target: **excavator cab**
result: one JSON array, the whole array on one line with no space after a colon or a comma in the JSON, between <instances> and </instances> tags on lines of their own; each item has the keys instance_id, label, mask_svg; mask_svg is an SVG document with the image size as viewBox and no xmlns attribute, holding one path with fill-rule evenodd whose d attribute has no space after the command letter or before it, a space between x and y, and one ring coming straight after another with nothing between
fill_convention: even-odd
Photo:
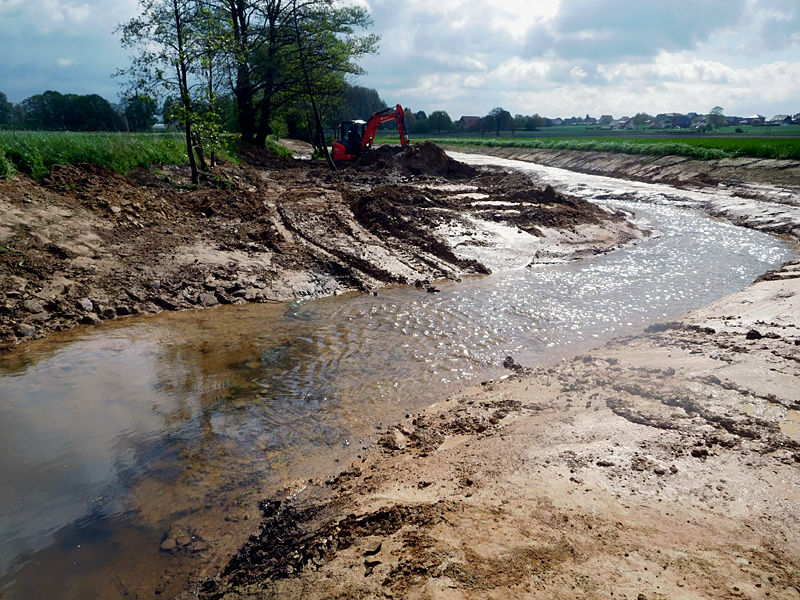
<instances>
[{"instance_id":1,"label":"excavator cab","mask_svg":"<svg viewBox=\"0 0 800 600\"><path fill-rule=\"evenodd\" d=\"M367 122L361 120L345 121L340 124L339 130L340 138L332 143L333 161L352 161L371 148L374 139L378 128L382 124L391 120L396 120L401 143L404 146L409 144L405 124L403 108L399 104L393 108L389 108L373 114Z\"/></svg>"},{"instance_id":2,"label":"excavator cab","mask_svg":"<svg viewBox=\"0 0 800 600\"><path fill-rule=\"evenodd\" d=\"M366 125L366 121L360 120L351 120L340 123L339 140L333 144L334 160L352 160L361 154L361 147ZM337 145L339 151L337 154Z\"/></svg>"}]
</instances>

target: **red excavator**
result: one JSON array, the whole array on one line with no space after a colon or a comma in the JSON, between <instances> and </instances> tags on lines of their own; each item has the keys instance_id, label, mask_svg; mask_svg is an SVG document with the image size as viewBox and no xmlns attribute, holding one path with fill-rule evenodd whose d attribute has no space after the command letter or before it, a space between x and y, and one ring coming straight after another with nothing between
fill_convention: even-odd
<instances>
[{"instance_id":1,"label":"red excavator","mask_svg":"<svg viewBox=\"0 0 800 600\"><path fill-rule=\"evenodd\" d=\"M382 111L374 113L367 122L361 120L345 121L340 124L340 134L341 138L332 144L334 161L350 161L354 160L370 149L378 128L382 124L392 120L396 121L400 137L401 145L405 146L409 144L405 122L403 109L399 103L395 108L387 108Z\"/></svg>"}]
</instances>

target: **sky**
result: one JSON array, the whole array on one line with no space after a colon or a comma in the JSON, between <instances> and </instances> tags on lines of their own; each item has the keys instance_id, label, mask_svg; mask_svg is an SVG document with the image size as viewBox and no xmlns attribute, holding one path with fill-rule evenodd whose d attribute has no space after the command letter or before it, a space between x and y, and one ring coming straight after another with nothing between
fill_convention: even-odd
<instances>
[{"instance_id":1,"label":"sky","mask_svg":"<svg viewBox=\"0 0 800 600\"><path fill-rule=\"evenodd\" d=\"M381 36L379 53L360 60L367 73L352 82L377 90L388 105L398 103L415 111L445 110L454 120L463 115L483 116L498 105L514 114L560 117L612 114L616 118L641 112L707 112L720 105L728 116L791 114L800 113L800 0L402 0L348 0L369 10L375 24L371 31ZM14 103L52 88L63 93L97 93L115 102L122 88L110 75L129 63L114 28L137 14L137 0L0 0L0 90Z\"/></svg>"}]
</instances>

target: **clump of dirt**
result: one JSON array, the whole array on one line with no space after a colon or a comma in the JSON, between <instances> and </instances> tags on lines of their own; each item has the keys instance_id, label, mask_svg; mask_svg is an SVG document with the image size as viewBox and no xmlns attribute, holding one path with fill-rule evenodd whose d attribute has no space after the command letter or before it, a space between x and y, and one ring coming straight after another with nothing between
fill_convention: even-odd
<instances>
[{"instance_id":1,"label":"clump of dirt","mask_svg":"<svg viewBox=\"0 0 800 600\"><path fill-rule=\"evenodd\" d=\"M477 175L477 170L471 166L451 158L438 146L434 142L425 141L406 146L396 146L384 145L368 152L358 159L356 166L362 169L367 168L373 171L385 171L407 176L437 176L449 178L469 178Z\"/></svg>"}]
</instances>

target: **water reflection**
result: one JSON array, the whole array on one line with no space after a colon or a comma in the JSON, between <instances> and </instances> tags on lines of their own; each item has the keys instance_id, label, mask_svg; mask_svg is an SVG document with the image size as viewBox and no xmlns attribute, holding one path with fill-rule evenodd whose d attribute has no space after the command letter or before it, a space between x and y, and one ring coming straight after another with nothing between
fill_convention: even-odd
<instances>
[{"instance_id":1,"label":"water reflection","mask_svg":"<svg viewBox=\"0 0 800 600\"><path fill-rule=\"evenodd\" d=\"M108 598L152 594L153 582L136 573L169 573L177 590L199 559L213 569L248 533L250 525L241 521L263 492L331 470L335 460L352 458L375 425L438 399L452 388L498 373L504 356L511 354L524 364L554 360L706 304L740 288L790 255L779 241L666 205L646 206L628 201L618 203L661 234L618 252L575 263L543 266L441 285L442 294L400 288L381 291L378 297L357 295L281 305L253 305L131 319L28 345L23 353L0 358L0 437L5 445L0 461L0 572L9 572L0 585L13 599L43 597ZM192 530L204 545L194 553L166 553L158 550L166 531L177 525Z\"/></svg>"}]
</instances>

